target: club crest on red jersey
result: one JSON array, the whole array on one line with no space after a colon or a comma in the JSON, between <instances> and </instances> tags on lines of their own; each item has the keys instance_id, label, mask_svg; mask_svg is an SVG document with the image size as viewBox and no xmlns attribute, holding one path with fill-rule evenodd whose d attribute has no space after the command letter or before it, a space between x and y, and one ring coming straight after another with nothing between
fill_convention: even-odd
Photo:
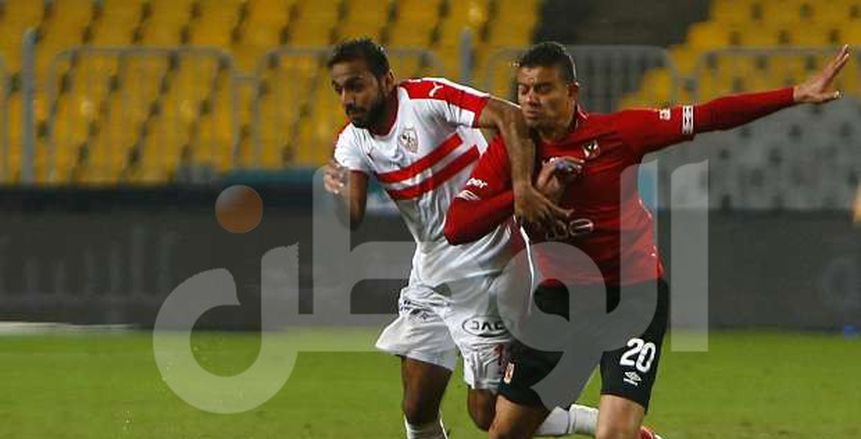
<instances>
[{"instance_id":1,"label":"club crest on red jersey","mask_svg":"<svg viewBox=\"0 0 861 439\"><path fill-rule=\"evenodd\" d=\"M399 145L403 148L410 152L415 153L418 151L418 136L415 128L409 127L402 132L399 137Z\"/></svg>"},{"instance_id":2,"label":"club crest on red jersey","mask_svg":"<svg viewBox=\"0 0 861 439\"><path fill-rule=\"evenodd\" d=\"M599 144L597 140L594 140L590 142L583 145L582 148L584 155L584 160L592 160L600 156L601 150Z\"/></svg>"}]
</instances>

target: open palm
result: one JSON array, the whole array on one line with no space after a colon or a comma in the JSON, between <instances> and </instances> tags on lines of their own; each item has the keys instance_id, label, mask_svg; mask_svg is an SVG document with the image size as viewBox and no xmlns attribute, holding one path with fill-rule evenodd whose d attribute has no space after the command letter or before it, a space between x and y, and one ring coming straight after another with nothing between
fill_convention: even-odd
<instances>
[{"instance_id":1,"label":"open palm","mask_svg":"<svg viewBox=\"0 0 861 439\"><path fill-rule=\"evenodd\" d=\"M844 45L840 50L835 58L818 73L803 83L794 88L794 98L796 103L803 103L822 104L840 98L841 94L839 91L830 91L833 81L850 59L850 50L848 45Z\"/></svg>"}]
</instances>

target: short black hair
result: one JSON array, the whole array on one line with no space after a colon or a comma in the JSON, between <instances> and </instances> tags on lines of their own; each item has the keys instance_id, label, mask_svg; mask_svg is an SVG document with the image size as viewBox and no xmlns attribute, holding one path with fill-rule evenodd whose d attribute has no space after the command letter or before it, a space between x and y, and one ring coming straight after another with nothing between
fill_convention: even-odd
<instances>
[{"instance_id":1,"label":"short black hair","mask_svg":"<svg viewBox=\"0 0 861 439\"><path fill-rule=\"evenodd\" d=\"M521 56L516 63L518 68L549 67L557 67L566 83L571 84L577 81L576 67L572 57L564 46L557 42L542 42L532 46L524 53Z\"/></svg>"},{"instance_id":2,"label":"short black hair","mask_svg":"<svg viewBox=\"0 0 861 439\"><path fill-rule=\"evenodd\" d=\"M390 64L385 49L380 45L369 38L358 38L344 41L336 45L333 49L327 61L327 66L330 70L335 64L360 60L364 60L372 73L378 78L387 74L390 69Z\"/></svg>"}]
</instances>

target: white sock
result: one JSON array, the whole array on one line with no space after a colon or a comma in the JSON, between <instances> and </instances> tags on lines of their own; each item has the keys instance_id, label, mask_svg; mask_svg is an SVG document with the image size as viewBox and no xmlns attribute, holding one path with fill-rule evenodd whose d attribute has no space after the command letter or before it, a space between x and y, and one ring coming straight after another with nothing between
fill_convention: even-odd
<instances>
[{"instance_id":1,"label":"white sock","mask_svg":"<svg viewBox=\"0 0 861 439\"><path fill-rule=\"evenodd\" d=\"M595 437L598 419L598 409L582 405L572 404L568 410L570 417L571 424L570 429L571 433Z\"/></svg>"},{"instance_id":2,"label":"white sock","mask_svg":"<svg viewBox=\"0 0 861 439\"><path fill-rule=\"evenodd\" d=\"M557 407L552 410L536 433L536 436L548 436L552 437L567 436L574 434L580 434L594 437L597 425L597 420L598 410L594 408L575 404L567 410Z\"/></svg>"},{"instance_id":3,"label":"white sock","mask_svg":"<svg viewBox=\"0 0 861 439\"><path fill-rule=\"evenodd\" d=\"M440 418L436 421L422 425L413 425L405 420L406 434L407 439L448 439L442 419Z\"/></svg>"},{"instance_id":4,"label":"white sock","mask_svg":"<svg viewBox=\"0 0 861 439\"><path fill-rule=\"evenodd\" d=\"M554 437L570 435L570 416L569 412L558 407L555 407L539 427L535 434L537 436Z\"/></svg>"}]
</instances>

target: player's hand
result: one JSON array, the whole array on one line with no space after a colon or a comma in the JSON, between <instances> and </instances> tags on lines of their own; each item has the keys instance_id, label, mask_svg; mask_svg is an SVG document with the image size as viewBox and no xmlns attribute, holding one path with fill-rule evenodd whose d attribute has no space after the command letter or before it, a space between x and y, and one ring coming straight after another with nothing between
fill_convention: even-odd
<instances>
[{"instance_id":1,"label":"player's hand","mask_svg":"<svg viewBox=\"0 0 861 439\"><path fill-rule=\"evenodd\" d=\"M347 180L348 170L332 158L324 167L324 188L330 193L338 195L346 185Z\"/></svg>"},{"instance_id":2,"label":"player's hand","mask_svg":"<svg viewBox=\"0 0 861 439\"><path fill-rule=\"evenodd\" d=\"M835 58L820 72L803 83L794 87L794 99L796 103L800 103L823 104L834 100L840 98L841 94L839 91L829 91L834 78L839 74L850 58L850 50L848 45L844 45L840 50Z\"/></svg>"},{"instance_id":3,"label":"player's hand","mask_svg":"<svg viewBox=\"0 0 861 439\"><path fill-rule=\"evenodd\" d=\"M536 189L553 202L558 204L562 198L569 183L578 177L582 172L584 162L574 157L558 157L550 160L544 164L538 176L536 183Z\"/></svg>"},{"instance_id":4,"label":"player's hand","mask_svg":"<svg viewBox=\"0 0 861 439\"><path fill-rule=\"evenodd\" d=\"M571 215L572 211L564 209L556 205L530 184L515 186L514 190L515 202L515 216L521 221L541 226L554 227L557 218L566 219Z\"/></svg>"}]
</instances>

